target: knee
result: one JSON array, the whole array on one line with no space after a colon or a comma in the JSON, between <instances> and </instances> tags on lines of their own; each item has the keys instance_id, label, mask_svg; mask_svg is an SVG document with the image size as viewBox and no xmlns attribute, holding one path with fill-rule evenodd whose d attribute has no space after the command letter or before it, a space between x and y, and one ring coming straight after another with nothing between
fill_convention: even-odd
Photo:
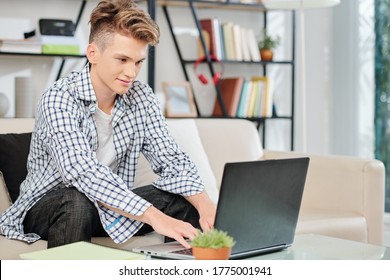
<instances>
[{"instance_id":1,"label":"knee","mask_svg":"<svg viewBox=\"0 0 390 280\"><path fill-rule=\"evenodd\" d=\"M88 223L95 220L98 216L97 210L93 203L83 194L79 192L76 188L67 188L65 192L61 206L63 210L70 219L74 219L76 217L78 221L82 222L83 221Z\"/></svg>"},{"instance_id":2,"label":"knee","mask_svg":"<svg viewBox=\"0 0 390 280\"><path fill-rule=\"evenodd\" d=\"M99 217L97 211L92 202L90 202L86 196L78 191L74 188L66 188L62 189L56 190L56 200L50 216L47 237L49 248L80 241L90 241L94 231L99 223Z\"/></svg>"},{"instance_id":3,"label":"knee","mask_svg":"<svg viewBox=\"0 0 390 280\"><path fill-rule=\"evenodd\" d=\"M73 188L68 188L64 196L64 202L73 208L78 209L94 208L94 206L90 200L83 194L77 190L78 189L71 187Z\"/></svg>"}]
</instances>

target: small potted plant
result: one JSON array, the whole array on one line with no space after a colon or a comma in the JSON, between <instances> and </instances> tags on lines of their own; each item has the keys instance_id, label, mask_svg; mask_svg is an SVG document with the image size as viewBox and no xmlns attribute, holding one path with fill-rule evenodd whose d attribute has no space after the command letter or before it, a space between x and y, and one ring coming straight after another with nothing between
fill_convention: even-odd
<instances>
[{"instance_id":1,"label":"small potted plant","mask_svg":"<svg viewBox=\"0 0 390 280\"><path fill-rule=\"evenodd\" d=\"M225 260L229 258L231 253L231 250L235 243L234 239L230 236L224 231L216 229L212 229L202 233L200 230L198 234L191 242L192 251L195 259L202 260Z\"/></svg>"},{"instance_id":2,"label":"small potted plant","mask_svg":"<svg viewBox=\"0 0 390 280\"><path fill-rule=\"evenodd\" d=\"M275 49L280 43L280 36L272 37L267 34L266 30L264 30L263 34L264 34L262 39L258 44L259 49L261 58L264 61L272 61L273 57L273 49Z\"/></svg>"}]
</instances>

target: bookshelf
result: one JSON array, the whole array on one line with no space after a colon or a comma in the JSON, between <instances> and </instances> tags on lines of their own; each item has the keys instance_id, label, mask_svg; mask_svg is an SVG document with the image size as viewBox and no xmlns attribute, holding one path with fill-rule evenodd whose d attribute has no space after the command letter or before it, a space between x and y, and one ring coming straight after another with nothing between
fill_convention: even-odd
<instances>
[{"instance_id":1,"label":"bookshelf","mask_svg":"<svg viewBox=\"0 0 390 280\"><path fill-rule=\"evenodd\" d=\"M67 58L85 58L85 55L79 54L81 55L65 54L49 54L39 53L17 52L4 52L0 51L0 56L19 56L23 57L26 56L39 58L40 57L57 57L61 58L61 62L58 70L56 79L59 79L61 75ZM85 7L87 3L87 0L84 0L80 1L80 8L79 8L75 22L75 29L78 26L82 16L84 12Z\"/></svg>"},{"instance_id":2,"label":"bookshelf","mask_svg":"<svg viewBox=\"0 0 390 280\"><path fill-rule=\"evenodd\" d=\"M60 65L58 68L55 80L58 80L61 76L67 59L73 58L80 59L86 59L86 56L83 54L78 55L70 54L45 54L41 53L19 52L12 52L0 51L0 57L29 57L38 59L47 57L58 58L61 60ZM148 83L154 90L154 85L155 75L154 71L155 55L155 51L154 47L149 48L148 65L148 70L147 75L148 79ZM76 30L84 13L86 8L87 2L94 2L98 3L100 0L74 0L80 2L80 3L74 23ZM155 18L156 10L156 0L148 0L146 7L152 18ZM136 1L137 2L146 2L144 1Z\"/></svg>"},{"instance_id":3,"label":"bookshelf","mask_svg":"<svg viewBox=\"0 0 390 280\"><path fill-rule=\"evenodd\" d=\"M177 1L175 0L157 0L156 4L161 6L166 20L168 24L171 35L181 66L185 79L190 82L190 77L187 65L192 65L199 62L196 60L189 60L184 58L183 51L180 47L177 36L174 31L175 27L172 22L172 17L169 12L169 7L180 7L190 10L194 23L199 33L200 43L206 56L205 60L200 63L205 63L212 78L218 71L217 64L207 51L207 44L206 39L202 32L202 28L198 11L201 9L214 9L221 10L225 9L239 13L263 13L263 21L258 23L259 28L266 28L268 21L268 15L271 11L267 11L262 3L256 3L246 4L227 0L223 2L214 1L198 0ZM265 148L266 142L267 124L271 120L279 119L289 121L290 125L290 149L294 150L294 106L295 84L295 12L290 10L292 14L291 19L291 59L285 60L261 61L251 61L237 60L222 58L220 62L224 64L224 67L233 67L244 64L250 67L254 67L257 71L261 72L261 76L267 76L267 71L270 66L277 65L291 68L291 87L289 91L291 99L290 109L291 113L287 115L272 114L267 116L247 116L245 117L231 116L228 111L219 86L215 86L216 96L219 108L222 112L222 116L207 116L207 118L213 117L232 118L244 118L249 120L255 122L262 135L262 141ZM198 105L195 99L195 103L199 117L205 117L200 115ZM258 72L252 76L259 76ZM272 11L273 13L279 11Z\"/></svg>"}]
</instances>

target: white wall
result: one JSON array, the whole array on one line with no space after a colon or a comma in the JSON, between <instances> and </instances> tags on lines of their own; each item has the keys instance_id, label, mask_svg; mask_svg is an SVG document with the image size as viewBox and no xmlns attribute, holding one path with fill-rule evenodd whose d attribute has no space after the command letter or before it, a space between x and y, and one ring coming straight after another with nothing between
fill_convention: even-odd
<instances>
[{"instance_id":1,"label":"white wall","mask_svg":"<svg viewBox=\"0 0 390 280\"><path fill-rule=\"evenodd\" d=\"M321 154L341 154L365 156L372 156L373 149L372 120L373 108L372 104L374 95L372 78L369 73L372 62L370 44L373 35L369 34L370 12L365 22L366 30L360 30L362 10L370 11L373 0L342 0L340 5L332 8L305 10L305 33L306 105L307 112L305 120L307 129L306 148L303 147L302 134L303 123L301 87L299 84L302 68L299 62L301 58L297 51L296 98L296 124L295 137L296 149ZM62 0L50 1L36 0L30 1L26 0L10 1L0 1L0 17L26 17L37 23L39 18L66 18L75 20L81 2L74 0ZM161 92L161 81L185 80L161 8L157 8L157 19L163 34L159 45L156 50L156 91ZM48 78L51 74L53 59L49 58L13 57L0 56L0 78L12 75L21 71L32 73L36 93L38 97L50 82ZM285 123L277 123L267 136L267 146L273 149L288 149L289 125ZM212 86L204 87L192 76L196 96L203 114L210 114L215 96ZM222 19L232 19L244 26L255 26L254 23L261 21L261 15L256 13L245 14L243 18L232 12L202 11L202 16L217 16ZM274 16L270 27L289 40L290 21L288 16ZM282 92L289 88L289 73L284 70L276 69L270 71L276 87L280 86ZM170 10L177 26L193 26L190 13L176 8ZM181 39L187 59L196 57L196 39L189 35L183 35ZM78 33L79 37L87 38L88 30L88 15L95 5L96 1L88 1ZM284 95L275 96L280 110L288 112L290 100ZM239 67L239 72L250 75L256 70L252 66L244 65ZM279 48L276 53L281 57L289 57L288 48ZM65 73L80 66L74 61L67 65ZM236 70L225 66L224 76L233 75ZM140 75L140 79L146 81L146 66ZM363 50L366 56L362 57L358 55ZM297 48L301 38L297 37ZM296 21L299 29L299 15ZM366 44L358 44L362 39ZM366 78L361 82L362 75Z\"/></svg>"}]
</instances>

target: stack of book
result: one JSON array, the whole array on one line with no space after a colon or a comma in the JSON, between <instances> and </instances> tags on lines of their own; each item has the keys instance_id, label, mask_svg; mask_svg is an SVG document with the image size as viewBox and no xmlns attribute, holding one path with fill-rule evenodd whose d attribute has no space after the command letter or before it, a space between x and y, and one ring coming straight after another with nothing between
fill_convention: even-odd
<instances>
[{"instance_id":1,"label":"stack of book","mask_svg":"<svg viewBox=\"0 0 390 280\"><path fill-rule=\"evenodd\" d=\"M75 55L79 55L80 53L80 46L79 42L77 38L73 36L63 36L47 35L43 35L41 36L42 48L42 53L45 54L60 54Z\"/></svg>"},{"instance_id":2,"label":"stack of book","mask_svg":"<svg viewBox=\"0 0 390 280\"><path fill-rule=\"evenodd\" d=\"M33 38L25 39L0 39L0 51L2 52L23 53L30 53L37 54L41 53L41 41L36 37L31 37Z\"/></svg>"},{"instance_id":3,"label":"stack of book","mask_svg":"<svg viewBox=\"0 0 390 280\"><path fill-rule=\"evenodd\" d=\"M266 77L253 77L249 79L242 77L231 77L222 79L220 85L220 91L228 116L232 117L249 118L253 118L272 117L273 111L273 103L272 92L269 87L269 79ZM222 108L217 98L216 100L213 112L213 116L223 116Z\"/></svg>"},{"instance_id":4,"label":"stack of book","mask_svg":"<svg viewBox=\"0 0 390 280\"><path fill-rule=\"evenodd\" d=\"M79 42L77 38L72 36L59 36L43 35L39 37L34 37L27 39L14 40L8 39L0 39L0 51L3 52L21 53L44 54L49 54L80 55L80 46Z\"/></svg>"},{"instance_id":5,"label":"stack of book","mask_svg":"<svg viewBox=\"0 0 390 280\"><path fill-rule=\"evenodd\" d=\"M205 40L207 49L210 55L212 55L220 60L245 61L252 61L256 62L260 61L260 57L256 38L254 30L250 28L245 28L232 22L225 22L221 23L218 18L208 18L199 20ZM203 57L204 53L203 46L199 43L199 57Z\"/></svg>"}]
</instances>

